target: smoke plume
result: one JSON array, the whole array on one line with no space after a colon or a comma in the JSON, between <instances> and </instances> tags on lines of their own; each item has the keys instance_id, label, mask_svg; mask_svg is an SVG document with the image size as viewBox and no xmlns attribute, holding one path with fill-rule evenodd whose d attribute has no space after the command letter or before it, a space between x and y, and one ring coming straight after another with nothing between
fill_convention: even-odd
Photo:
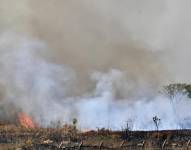
<instances>
[{"instance_id":1,"label":"smoke plume","mask_svg":"<svg viewBox=\"0 0 191 150\"><path fill-rule=\"evenodd\" d=\"M99 0L88 1L88 0L75 1L71 0L60 1L42 0L21 0L17 2L13 2L10 0L0 0L0 105L0 119L7 120L15 120L17 112L24 111L33 117L41 126L50 126L59 121L62 123L70 123L73 118L77 118L79 123L79 127L85 128L108 127L114 129L120 129L129 119L133 120L133 129L154 129L152 117L157 116L162 119L160 129L190 128L189 113L184 113L184 111L189 112L190 101L184 96L178 96L179 101L175 104L167 97L158 93L160 87L168 83L175 82L190 82L190 77L191 73L187 66L190 62L189 41L191 34L189 33L191 21L189 15L189 0L183 0L181 1L175 0L145 0L141 1L133 0L121 0L123 1L107 0L103 1Z\"/></svg>"}]
</instances>

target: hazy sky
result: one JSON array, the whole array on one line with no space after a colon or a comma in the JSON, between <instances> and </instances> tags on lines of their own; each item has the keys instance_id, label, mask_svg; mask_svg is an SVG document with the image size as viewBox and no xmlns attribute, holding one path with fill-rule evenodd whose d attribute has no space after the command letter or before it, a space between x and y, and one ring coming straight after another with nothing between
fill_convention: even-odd
<instances>
[{"instance_id":1,"label":"hazy sky","mask_svg":"<svg viewBox=\"0 0 191 150\"><path fill-rule=\"evenodd\" d=\"M167 67L167 73L171 72L170 80L185 81L189 82L191 73L187 67L190 62L190 39L191 35L190 28L191 20L189 6L191 2L188 0L163 0L159 1L155 0L121 0L120 2L115 0L94 0L90 1L86 0L82 0L78 1L70 0L57 1L53 0L21 0L12 2L11 0L0 0L0 32L15 32L18 34L25 35L44 42L47 44L49 49L46 56L59 63L66 63L78 69L87 71L90 68L100 69L116 67L123 68L130 72L137 68L147 67L146 71L151 70L150 74L158 74L158 72L154 73L153 68L159 70ZM159 74L163 74L162 69Z\"/></svg>"}]
</instances>

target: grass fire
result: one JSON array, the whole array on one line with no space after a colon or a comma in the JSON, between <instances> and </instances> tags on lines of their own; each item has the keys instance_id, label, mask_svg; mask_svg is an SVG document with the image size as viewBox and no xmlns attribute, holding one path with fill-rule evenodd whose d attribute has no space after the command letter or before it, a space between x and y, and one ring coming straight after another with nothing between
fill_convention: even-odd
<instances>
[{"instance_id":1,"label":"grass fire","mask_svg":"<svg viewBox=\"0 0 191 150\"><path fill-rule=\"evenodd\" d=\"M30 116L23 112L22 112L18 114L18 118L20 125L24 127L25 128L33 128L33 129L37 127L37 125Z\"/></svg>"},{"instance_id":2,"label":"grass fire","mask_svg":"<svg viewBox=\"0 0 191 150\"><path fill-rule=\"evenodd\" d=\"M191 149L191 71L188 66L191 62L191 47L190 43L191 33L190 1L186 0L140 0L123 0L119 1L113 0L82 0L78 1L70 0L59 1L45 0L0 0L0 150L13 149L19 150L86 149L161 149Z\"/></svg>"}]
</instances>

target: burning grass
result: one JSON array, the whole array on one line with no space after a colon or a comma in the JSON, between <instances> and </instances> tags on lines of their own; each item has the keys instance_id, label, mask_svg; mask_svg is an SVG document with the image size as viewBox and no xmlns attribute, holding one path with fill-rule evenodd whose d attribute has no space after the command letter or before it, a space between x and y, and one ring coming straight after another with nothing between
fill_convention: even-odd
<instances>
[{"instance_id":1,"label":"burning grass","mask_svg":"<svg viewBox=\"0 0 191 150\"><path fill-rule=\"evenodd\" d=\"M23 112L22 112L18 114L18 118L20 125L26 128L34 128L38 127L37 123L35 123L35 122L32 118L31 116L30 118L30 116Z\"/></svg>"}]
</instances>

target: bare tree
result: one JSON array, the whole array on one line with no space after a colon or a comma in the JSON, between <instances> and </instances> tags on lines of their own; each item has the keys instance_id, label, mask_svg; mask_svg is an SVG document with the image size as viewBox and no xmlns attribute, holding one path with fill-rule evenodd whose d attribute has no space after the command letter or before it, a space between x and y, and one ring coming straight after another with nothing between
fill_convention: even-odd
<instances>
[{"instance_id":1,"label":"bare tree","mask_svg":"<svg viewBox=\"0 0 191 150\"><path fill-rule=\"evenodd\" d=\"M161 118L160 120L157 116L154 116L153 119L153 121L155 125L157 131L158 131L160 122L161 122Z\"/></svg>"},{"instance_id":2,"label":"bare tree","mask_svg":"<svg viewBox=\"0 0 191 150\"><path fill-rule=\"evenodd\" d=\"M129 119L126 121L125 128L122 128L123 133L122 138L125 140L129 140L131 137L131 131L133 130L133 126L134 120L133 119Z\"/></svg>"}]
</instances>

